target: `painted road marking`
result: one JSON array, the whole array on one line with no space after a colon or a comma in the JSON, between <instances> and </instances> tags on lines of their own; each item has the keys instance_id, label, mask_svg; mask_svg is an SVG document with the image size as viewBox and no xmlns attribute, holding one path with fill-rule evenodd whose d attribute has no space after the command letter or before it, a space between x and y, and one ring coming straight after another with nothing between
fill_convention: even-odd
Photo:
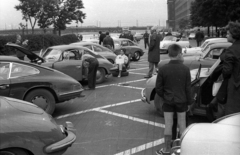
<instances>
[{"instance_id":1,"label":"painted road marking","mask_svg":"<svg viewBox=\"0 0 240 155\"><path fill-rule=\"evenodd\" d=\"M134 121L146 124L151 125L158 127L165 128L165 125L163 124L150 121L134 117L126 115L113 112L105 110L99 109L100 110L96 110L96 111L104 113L115 116L123 118Z\"/></svg>"},{"instance_id":2,"label":"painted road marking","mask_svg":"<svg viewBox=\"0 0 240 155\"><path fill-rule=\"evenodd\" d=\"M132 64L132 63L129 65L133 65L142 66L149 66L146 64Z\"/></svg>"},{"instance_id":3,"label":"painted road marking","mask_svg":"<svg viewBox=\"0 0 240 155\"><path fill-rule=\"evenodd\" d=\"M128 88L135 89L143 90L145 88L131 86L118 85L115 86Z\"/></svg>"},{"instance_id":4,"label":"painted road marking","mask_svg":"<svg viewBox=\"0 0 240 155\"><path fill-rule=\"evenodd\" d=\"M130 71L141 70L148 69L150 67L145 67L143 68L131 69L127 70Z\"/></svg>"},{"instance_id":5,"label":"painted road marking","mask_svg":"<svg viewBox=\"0 0 240 155\"><path fill-rule=\"evenodd\" d=\"M113 84L103 85L98 86L95 88L102 88L112 86L116 86L124 84L133 83L147 80L145 79L140 79L138 80L129 81L118 83Z\"/></svg>"},{"instance_id":6,"label":"painted road marking","mask_svg":"<svg viewBox=\"0 0 240 155\"><path fill-rule=\"evenodd\" d=\"M147 143L131 149L115 154L116 155L132 155L139 152L143 151L147 149L149 149L156 146L160 145L164 143L164 139L162 138L160 139L159 139L155 141Z\"/></svg>"},{"instance_id":7,"label":"painted road marking","mask_svg":"<svg viewBox=\"0 0 240 155\"><path fill-rule=\"evenodd\" d=\"M132 72L128 72L131 74L144 75L146 75L146 73L140 73Z\"/></svg>"},{"instance_id":8,"label":"painted road marking","mask_svg":"<svg viewBox=\"0 0 240 155\"><path fill-rule=\"evenodd\" d=\"M55 118L55 119L59 119L68 117L82 114L89 112L96 111L102 109L113 107L122 105L138 102L142 100L140 99L135 99L137 100L133 100L117 103L113 104L99 107L95 108L82 111L80 111L76 112L63 115L56 117Z\"/></svg>"}]
</instances>

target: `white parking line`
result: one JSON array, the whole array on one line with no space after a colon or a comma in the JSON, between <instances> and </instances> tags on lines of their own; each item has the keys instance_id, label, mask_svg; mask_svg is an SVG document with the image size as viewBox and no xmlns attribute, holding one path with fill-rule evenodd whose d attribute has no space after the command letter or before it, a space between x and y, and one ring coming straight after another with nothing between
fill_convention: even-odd
<instances>
[{"instance_id":1,"label":"white parking line","mask_svg":"<svg viewBox=\"0 0 240 155\"><path fill-rule=\"evenodd\" d=\"M141 79L137 80L129 81L118 83L106 85L102 85L95 87L97 88L101 88L111 86L117 86L123 84L133 83L136 82L144 81L147 79Z\"/></svg>"},{"instance_id":2,"label":"white parking line","mask_svg":"<svg viewBox=\"0 0 240 155\"><path fill-rule=\"evenodd\" d=\"M163 124L150 121L134 117L126 115L113 112L105 110L99 109L100 110L96 110L96 111L104 113L111 115L120 117L134 121L146 124L151 125L158 127L165 128L165 125Z\"/></svg>"},{"instance_id":3,"label":"white parking line","mask_svg":"<svg viewBox=\"0 0 240 155\"><path fill-rule=\"evenodd\" d=\"M54 119L59 119L68 117L82 114L89 112L95 111L106 108L118 106L128 104L138 102L142 100L140 99L136 99L138 100L133 100L122 102L109 105L99 107L95 108L82 111L80 111L72 113L59 116Z\"/></svg>"},{"instance_id":4,"label":"white parking line","mask_svg":"<svg viewBox=\"0 0 240 155\"><path fill-rule=\"evenodd\" d=\"M116 155L132 155L134 154L148 149L162 144L164 143L164 139L162 138L160 139L159 139L155 141L147 143L131 149L115 154Z\"/></svg>"},{"instance_id":5,"label":"white parking line","mask_svg":"<svg viewBox=\"0 0 240 155\"><path fill-rule=\"evenodd\" d=\"M128 88L135 89L143 90L144 88L137 87L129 86L117 85L115 86Z\"/></svg>"},{"instance_id":6,"label":"white parking line","mask_svg":"<svg viewBox=\"0 0 240 155\"><path fill-rule=\"evenodd\" d=\"M146 73L140 73L132 72L128 72L131 74L144 75L146 75Z\"/></svg>"},{"instance_id":7,"label":"white parking line","mask_svg":"<svg viewBox=\"0 0 240 155\"><path fill-rule=\"evenodd\" d=\"M130 71L141 70L148 69L150 67L145 67L143 68L131 69L127 70Z\"/></svg>"}]
</instances>

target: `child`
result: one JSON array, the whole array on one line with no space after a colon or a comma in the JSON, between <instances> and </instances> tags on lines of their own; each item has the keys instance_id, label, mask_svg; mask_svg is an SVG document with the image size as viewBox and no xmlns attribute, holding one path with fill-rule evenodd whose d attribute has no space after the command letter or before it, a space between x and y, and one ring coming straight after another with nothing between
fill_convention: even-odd
<instances>
[{"instance_id":1,"label":"child","mask_svg":"<svg viewBox=\"0 0 240 155\"><path fill-rule=\"evenodd\" d=\"M128 58L125 54L124 49L121 49L120 53L121 54L117 56L115 60L115 64L118 65L119 73L118 77L121 77L122 67L122 66L127 64L128 62Z\"/></svg>"}]
</instances>

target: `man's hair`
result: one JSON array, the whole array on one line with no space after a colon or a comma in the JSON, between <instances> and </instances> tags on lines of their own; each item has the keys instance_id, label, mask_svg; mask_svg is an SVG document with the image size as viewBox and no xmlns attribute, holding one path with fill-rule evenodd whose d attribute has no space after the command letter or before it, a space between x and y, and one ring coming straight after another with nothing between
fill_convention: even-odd
<instances>
[{"instance_id":1,"label":"man's hair","mask_svg":"<svg viewBox=\"0 0 240 155\"><path fill-rule=\"evenodd\" d=\"M102 34L102 31L99 31L99 34Z\"/></svg>"},{"instance_id":2,"label":"man's hair","mask_svg":"<svg viewBox=\"0 0 240 155\"><path fill-rule=\"evenodd\" d=\"M177 57L178 55L178 54L182 53L182 47L180 45L176 44L173 44L169 46L168 49L168 55L171 57Z\"/></svg>"},{"instance_id":3,"label":"man's hair","mask_svg":"<svg viewBox=\"0 0 240 155\"><path fill-rule=\"evenodd\" d=\"M126 49L125 48L121 48L121 51L125 52L123 53L125 54L126 53Z\"/></svg>"},{"instance_id":4,"label":"man's hair","mask_svg":"<svg viewBox=\"0 0 240 155\"><path fill-rule=\"evenodd\" d=\"M109 35L109 32L106 32L106 35Z\"/></svg>"},{"instance_id":5,"label":"man's hair","mask_svg":"<svg viewBox=\"0 0 240 155\"><path fill-rule=\"evenodd\" d=\"M240 40L240 23L236 22L229 22L228 26L227 27L227 31L228 29L231 34L233 39Z\"/></svg>"}]
</instances>

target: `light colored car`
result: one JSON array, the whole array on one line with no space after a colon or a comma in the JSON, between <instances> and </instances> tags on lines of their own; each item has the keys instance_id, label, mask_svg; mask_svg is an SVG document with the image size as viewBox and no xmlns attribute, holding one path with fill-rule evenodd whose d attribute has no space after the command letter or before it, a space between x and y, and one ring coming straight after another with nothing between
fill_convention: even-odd
<instances>
[{"instance_id":1,"label":"light colored car","mask_svg":"<svg viewBox=\"0 0 240 155\"><path fill-rule=\"evenodd\" d=\"M169 46L176 43L177 44L181 46L183 48L187 47L191 47L190 44L189 40L186 38L177 39L177 37L173 36L167 36L165 37L164 37L163 41L160 42L160 53L168 53L168 51L167 51Z\"/></svg>"},{"instance_id":2,"label":"light colored car","mask_svg":"<svg viewBox=\"0 0 240 155\"><path fill-rule=\"evenodd\" d=\"M212 123L196 123L191 125L185 130L180 139L174 141L173 146L171 151L173 155L229 155L235 155L239 154L240 142L240 113L233 113L235 114L228 115L216 120Z\"/></svg>"},{"instance_id":3,"label":"light colored car","mask_svg":"<svg viewBox=\"0 0 240 155\"><path fill-rule=\"evenodd\" d=\"M199 47L185 48L181 49L184 51L182 52L184 56L200 56L208 47L210 45L217 43L223 43L228 42L227 39L228 38L213 38L209 39L206 39L203 44Z\"/></svg>"},{"instance_id":4,"label":"light colored car","mask_svg":"<svg viewBox=\"0 0 240 155\"><path fill-rule=\"evenodd\" d=\"M77 45L85 47L93 51L98 53L98 54L107 58L110 62L114 64L116 58L116 54L111 50L110 49L95 43L89 42L75 42L77 43L73 43L69 45Z\"/></svg>"},{"instance_id":5,"label":"light colored car","mask_svg":"<svg viewBox=\"0 0 240 155\"><path fill-rule=\"evenodd\" d=\"M218 60L219 56L222 52L225 49L232 45L232 44L227 42L225 43L217 43L209 46L209 48L201 55L203 56L197 56L185 57L184 60L184 64L190 68L190 70L197 69L198 67L199 69L200 63L202 68L209 68ZM156 108L156 110L162 113L161 107L159 107L159 102L161 102L158 95L156 95L156 92L155 87L157 75L153 75L146 83L146 87L145 88L142 92L142 101L147 103L151 104L151 101L154 101L154 104ZM194 113L194 114L206 116L205 109L200 111L195 110ZM169 61L169 59L168 59L160 61L158 66L160 67L168 63ZM207 69L203 69L201 70L205 70ZM191 73L194 74L194 72Z\"/></svg>"},{"instance_id":6,"label":"light colored car","mask_svg":"<svg viewBox=\"0 0 240 155\"><path fill-rule=\"evenodd\" d=\"M141 41L139 40L143 39L143 34L142 33L138 33L138 32L134 34L134 37L136 41Z\"/></svg>"},{"instance_id":7,"label":"light colored car","mask_svg":"<svg viewBox=\"0 0 240 155\"><path fill-rule=\"evenodd\" d=\"M52 117L37 106L28 102L16 99L5 97L0 97L0 153L2 155L47 155L51 154L57 155L61 155L74 143L76 139L75 130L71 122L66 122L66 126L58 125Z\"/></svg>"},{"instance_id":8,"label":"light colored car","mask_svg":"<svg viewBox=\"0 0 240 155\"><path fill-rule=\"evenodd\" d=\"M189 40L195 39L195 35L197 34L194 33L190 33L189 38L188 36Z\"/></svg>"}]
</instances>

